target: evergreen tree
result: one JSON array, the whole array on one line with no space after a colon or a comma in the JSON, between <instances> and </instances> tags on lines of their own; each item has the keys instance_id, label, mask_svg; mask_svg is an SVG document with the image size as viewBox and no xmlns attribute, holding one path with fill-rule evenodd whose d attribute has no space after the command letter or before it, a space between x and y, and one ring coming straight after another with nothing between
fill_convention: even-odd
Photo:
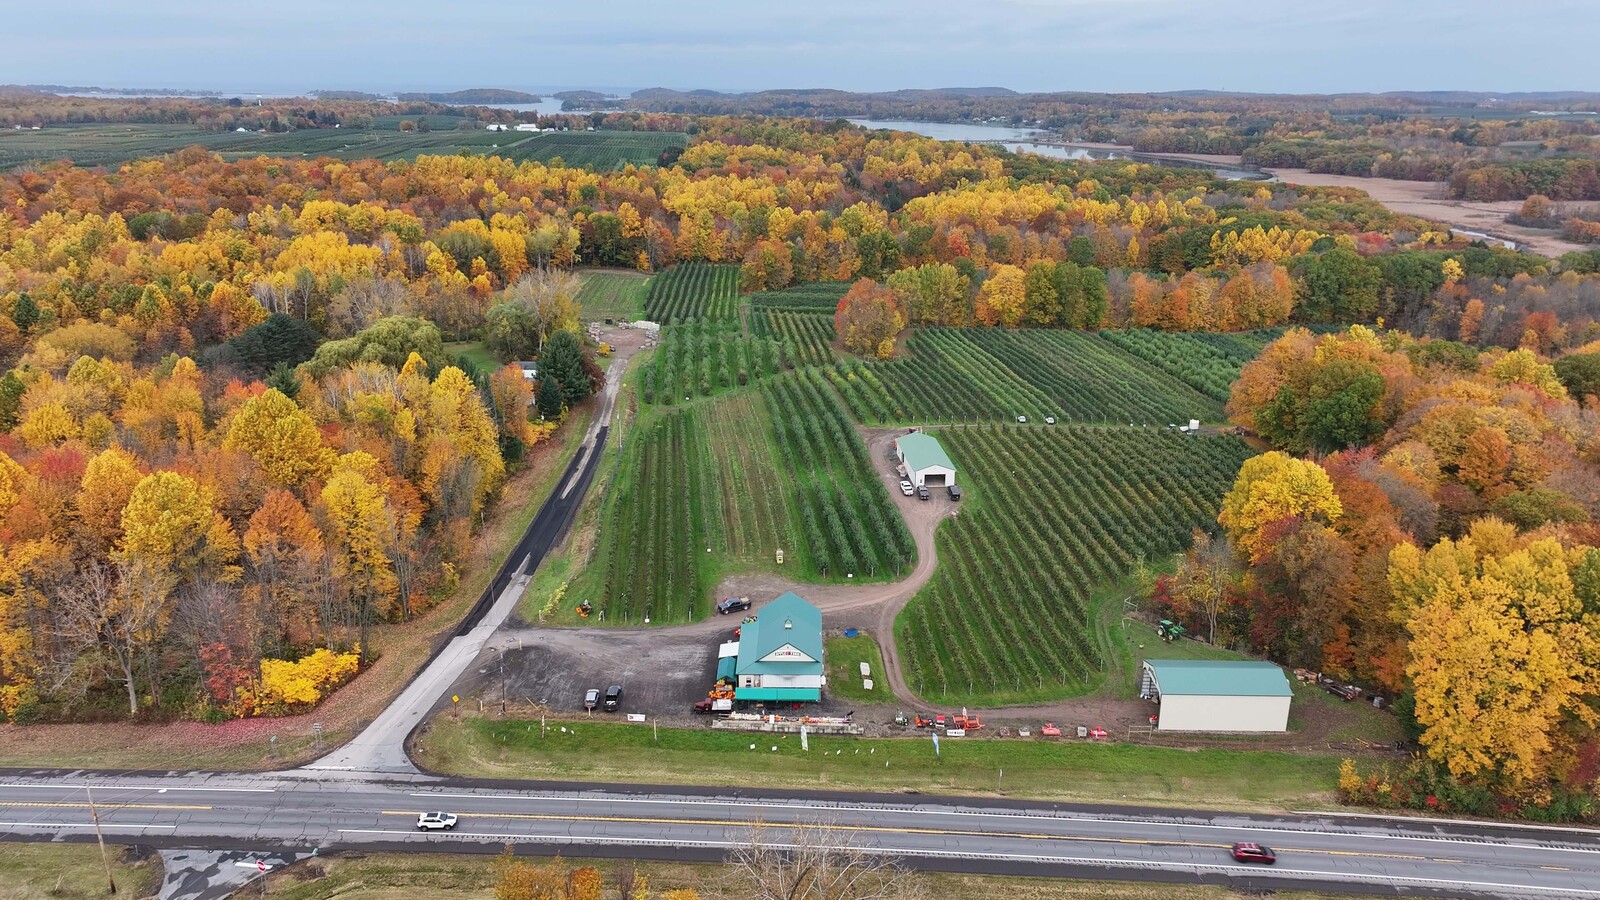
<instances>
[{"instance_id":1,"label":"evergreen tree","mask_svg":"<svg viewBox=\"0 0 1600 900\"><path fill-rule=\"evenodd\" d=\"M21 398L26 390L26 386L14 371L8 371L0 380L0 430L8 431L17 425Z\"/></svg>"},{"instance_id":2,"label":"evergreen tree","mask_svg":"<svg viewBox=\"0 0 1600 900\"><path fill-rule=\"evenodd\" d=\"M582 352L576 335L569 331L562 330L552 335L545 345L543 354L539 362L539 375L542 382L552 379L558 383L567 406L574 407L588 396L590 387L582 362ZM544 407L541 399L541 412Z\"/></svg>"},{"instance_id":3,"label":"evergreen tree","mask_svg":"<svg viewBox=\"0 0 1600 900\"><path fill-rule=\"evenodd\" d=\"M40 311L37 304L28 293L22 292L14 305L11 318L20 330L26 332L37 322L40 316Z\"/></svg>"},{"instance_id":4,"label":"evergreen tree","mask_svg":"<svg viewBox=\"0 0 1600 900\"><path fill-rule=\"evenodd\" d=\"M542 418L552 421L560 417L563 405L563 393L557 380L552 377L541 377L536 403L539 412Z\"/></svg>"}]
</instances>

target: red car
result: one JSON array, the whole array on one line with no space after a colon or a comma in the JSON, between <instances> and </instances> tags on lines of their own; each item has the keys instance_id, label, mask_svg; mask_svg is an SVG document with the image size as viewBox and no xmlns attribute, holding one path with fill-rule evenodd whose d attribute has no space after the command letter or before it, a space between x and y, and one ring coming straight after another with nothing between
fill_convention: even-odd
<instances>
[{"instance_id":1,"label":"red car","mask_svg":"<svg viewBox=\"0 0 1600 900\"><path fill-rule=\"evenodd\" d=\"M1252 842L1239 842L1233 844L1231 852L1235 862L1256 862L1270 865L1276 862L1276 854L1271 848Z\"/></svg>"}]
</instances>

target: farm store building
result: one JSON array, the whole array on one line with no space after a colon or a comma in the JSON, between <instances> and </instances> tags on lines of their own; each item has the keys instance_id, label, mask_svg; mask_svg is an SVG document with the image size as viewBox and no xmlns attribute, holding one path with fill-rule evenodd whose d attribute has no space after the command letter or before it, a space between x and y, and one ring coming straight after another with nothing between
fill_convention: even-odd
<instances>
[{"instance_id":1,"label":"farm store building","mask_svg":"<svg viewBox=\"0 0 1600 900\"><path fill-rule=\"evenodd\" d=\"M760 609L753 622L742 623L735 671L737 678L734 698L740 701L788 702L818 702L825 682L823 659L822 619L819 609L792 592L786 592Z\"/></svg>"},{"instance_id":2,"label":"farm store building","mask_svg":"<svg viewBox=\"0 0 1600 900\"><path fill-rule=\"evenodd\" d=\"M1285 732L1287 728L1292 690L1283 670L1274 664L1257 661L1177 660L1145 660L1139 690L1142 697L1159 701L1158 729L1164 731L1217 732Z\"/></svg>"},{"instance_id":3,"label":"farm store building","mask_svg":"<svg viewBox=\"0 0 1600 900\"><path fill-rule=\"evenodd\" d=\"M913 432L895 439L896 456L906 466L909 480L917 487L927 486L932 487L955 485L955 466L936 438L922 432Z\"/></svg>"}]
</instances>

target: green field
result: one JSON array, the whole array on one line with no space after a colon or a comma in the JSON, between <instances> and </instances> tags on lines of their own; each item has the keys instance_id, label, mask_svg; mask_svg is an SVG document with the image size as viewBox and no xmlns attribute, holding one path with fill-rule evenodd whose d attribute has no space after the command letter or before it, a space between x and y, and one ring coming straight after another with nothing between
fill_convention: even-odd
<instances>
[{"instance_id":1,"label":"green field","mask_svg":"<svg viewBox=\"0 0 1600 900\"><path fill-rule=\"evenodd\" d=\"M756 306L751 309L750 322L752 334L779 341L784 361L792 367L826 365L835 361L836 356L832 347L835 331L832 314Z\"/></svg>"},{"instance_id":2,"label":"green field","mask_svg":"<svg viewBox=\"0 0 1600 900\"><path fill-rule=\"evenodd\" d=\"M449 117L428 117L437 128L429 132L400 132L391 126L368 129L313 129L272 134L206 131L190 125L142 124L101 124L47 127L38 131L0 131L0 171L26 163L70 159L80 166L112 166L137 158L160 155L198 144L231 160L259 156L412 159L421 154L455 154L496 155L517 161L547 162L559 156L568 166L610 169L626 164L653 165L665 147L686 145L687 135L661 132L568 132L547 133L489 132L483 129L457 130Z\"/></svg>"},{"instance_id":3,"label":"green field","mask_svg":"<svg viewBox=\"0 0 1600 900\"><path fill-rule=\"evenodd\" d=\"M559 158L566 166L599 170L617 169L629 164L637 166L655 165L664 151L670 147L685 147L689 141L686 134L671 132L640 132L606 131L602 132L560 132L534 134L530 140L520 142L500 154L519 162L528 161L548 163Z\"/></svg>"},{"instance_id":4,"label":"green field","mask_svg":"<svg viewBox=\"0 0 1600 900\"><path fill-rule=\"evenodd\" d=\"M608 319L619 321L634 321L641 317L649 276L642 273L603 271L581 272L582 284L576 299L581 308L583 320L593 322Z\"/></svg>"},{"instance_id":5,"label":"green field","mask_svg":"<svg viewBox=\"0 0 1600 900\"><path fill-rule=\"evenodd\" d=\"M851 702L874 703L890 703L895 699L886 679L879 646L870 635L860 634L853 637L826 637L825 653L828 691L833 697ZM864 688L864 681L860 673L861 662L868 663L874 687L869 691Z\"/></svg>"},{"instance_id":6,"label":"green field","mask_svg":"<svg viewBox=\"0 0 1600 900\"><path fill-rule=\"evenodd\" d=\"M777 374L784 361L780 344L774 340L746 336L734 321L697 318L684 323L664 326L659 348L642 378L641 397L644 402L670 405L753 383Z\"/></svg>"},{"instance_id":7,"label":"green field","mask_svg":"<svg viewBox=\"0 0 1600 900\"><path fill-rule=\"evenodd\" d=\"M939 567L932 581L917 594L895 625L911 688L926 699L954 704L1005 705L1085 693L1101 685L1114 662L1110 638L1101 632L1103 618L1091 600L1095 588L1120 578L1141 558L1154 559L1187 546L1192 528L1213 526L1220 499L1251 450L1235 437L1185 437L1170 431L1108 427L991 426L936 431L955 463L969 494L958 519L942 526L938 535Z\"/></svg>"},{"instance_id":8,"label":"green field","mask_svg":"<svg viewBox=\"0 0 1600 900\"><path fill-rule=\"evenodd\" d=\"M785 550L784 571L808 581L890 577L915 563L915 546L880 481L872 474L865 447L841 405L817 376L781 375L766 382L760 391L745 390L643 418L628 438L624 457L605 499L594 556L568 593L592 599L609 624L682 623L710 613L711 591L723 573L776 568L776 550ZM791 474L778 481L772 476L780 470Z\"/></svg>"},{"instance_id":9,"label":"green field","mask_svg":"<svg viewBox=\"0 0 1600 900\"><path fill-rule=\"evenodd\" d=\"M539 720L471 718L460 722L438 719L419 737L419 762L429 770L481 776L638 783L661 783L903 791L942 794L995 794L998 770L1003 767L1006 795L1065 800L1098 800L1193 805L1201 798L1208 804L1240 807L1324 805L1331 802L1338 766L1337 756L1220 749L1195 751L1128 744L1108 744L1034 738L946 739L937 758L927 737L881 738L810 736L810 751L801 750L799 737L663 728L653 734L649 727L582 721L564 733L552 725L542 734Z\"/></svg>"},{"instance_id":10,"label":"green field","mask_svg":"<svg viewBox=\"0 0 1600 900\"><path fill-rule=\"evenodd\" d=\"M746 296L753 310L765 308L812 312L825 312L831 316L836 309L838 303L851 286L849 282L814 282L791 287L780 291L756 292Z\"/></svg>"},{"instance_id":11,"label":"green field","mask_svg":"<svg viewBox=\"0 0 1600 900\"><path fill-rule=\"evenodd\" d=\"M692 262L675 266L653 277L650 281L645 300L645 314L649 320L663 324L702 317L724 320L737 319L739 304L739 268L734 266L720 266Z\"/></svg>"},{"instance_id":12,"label":"green field","mask_svg":"<svg viewBox=\"0 0 1600 900\"><path fill-rule=\"evenodd\" d=\"M916 333L906 343L904 358L882 363L849 362L841 366L846 399L857 418L867 424L934 422L1015 421L1020 415L1036 422L1052 416L1064 422L1166 424L1187 422L1191 417L1212 423L1223 419L1222 402L1093 333L1073 331L933 328Z\"/></svg>"},{"instance_id":13,"label":"green field","mask_svg":"<svg viewBox=\"0 0 1600 900\"><path fill-rule=\"evenodd\" d=\"M1268 329L1232 334L1165 332L1142 329L1122 331L1101 331L1099 336L1155 367L1183 381L1214 400L1225 402L1241 368L1260 353L1266 344L1281 336L1285 329Z\"/></svg>"}]
</instances>

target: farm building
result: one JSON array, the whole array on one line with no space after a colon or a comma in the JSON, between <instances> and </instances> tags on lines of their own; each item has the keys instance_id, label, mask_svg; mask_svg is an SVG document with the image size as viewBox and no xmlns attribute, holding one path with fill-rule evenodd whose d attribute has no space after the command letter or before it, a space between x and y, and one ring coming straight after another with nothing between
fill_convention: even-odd
<instances>
[{"instance_id":1,"label":"farm building","mask_svg":"<svg viewBox=\"0 0 1600 900\"><path fill-rule=\"evenodd\" d=\"M538 380L538 366L537 361L517 361L515 364L520 368L523 377L528 380Z\"/></svg>"},{"instance_id":2,"label":"farm building","mask_svg":"<svg viewBox=\"0 0 1600 900\"><path fill-rule=\"evenodd\" d=\"M820 610L791 591L787 592L759 609L755 621L742 624L735 668L736 679L735 699L742 701L819 702L824 684L822 622Z\"/></svg>"},{"instance_id":3,"label":"farm building","mask_svg":"<svg viewBox=\"0 0 1600 900\"><path fill-rule=\"evenodd\" d=\"M1158 728L1163 731L1239 732L1285 732L1287 728L1292 689L1282 669L1272 663L1254 661L1187 660L1145 660L1139 685L1141 697L1159 701Z\"/></svg>"},{"instance_id":4,"label":"farm building","mask_svg":"<svg viewBox=\"0 0 1600 900\"><path fill-rule=\"evenodd\" d=\"M908 479L916 486L943 487L955 484L955 466L936 438L922 432L913 432L895 439L896 457L906 466Z\"/></svg>"}]
</instances>

